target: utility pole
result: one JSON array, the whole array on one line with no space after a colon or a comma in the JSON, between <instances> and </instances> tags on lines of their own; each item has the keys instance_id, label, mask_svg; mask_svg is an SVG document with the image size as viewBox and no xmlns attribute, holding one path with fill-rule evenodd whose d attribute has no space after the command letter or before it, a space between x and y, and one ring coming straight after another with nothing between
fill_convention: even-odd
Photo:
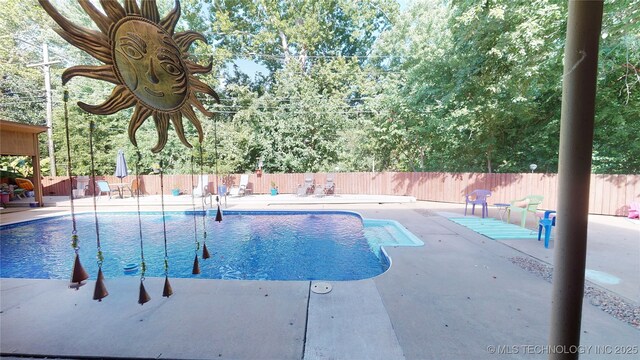
<instances>
[{"instance_id":1,"label":"utility pole","mask_svg":"<svg viewBox=\"0 0 640 360\"><path fill-rule=\"evenodd\" d=\"M27 65L27 67L35 67L42 66L45 81L46 103L46 124L48 128L47 132L48 136L48 147L50 163L51 176L56 176L56 164L55 159L53 138L52 119L52 105L51 92L50 69L50 65L60 63L60 61L49 61L48 47L46 43L43 43L43 62L41 63Z\"/></svg>"}]
</instances>

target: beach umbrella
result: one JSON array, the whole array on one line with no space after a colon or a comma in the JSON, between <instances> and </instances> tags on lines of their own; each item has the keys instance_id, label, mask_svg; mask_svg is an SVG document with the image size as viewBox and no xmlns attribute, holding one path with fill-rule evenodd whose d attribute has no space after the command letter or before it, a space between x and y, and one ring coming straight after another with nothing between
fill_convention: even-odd
<instances>
[{"instance_id":1,"label":"beach umbrella","mask_svg":"<svg viewBox=\"0 0 640 360\"><path fill-rule=\"evenodd\" d=\"M121 179L129 175L128 174L127 166L123 150L121 148L118 152L116 159L116 167L114 175L115 176Z\"/></svg>"}]
</instances>

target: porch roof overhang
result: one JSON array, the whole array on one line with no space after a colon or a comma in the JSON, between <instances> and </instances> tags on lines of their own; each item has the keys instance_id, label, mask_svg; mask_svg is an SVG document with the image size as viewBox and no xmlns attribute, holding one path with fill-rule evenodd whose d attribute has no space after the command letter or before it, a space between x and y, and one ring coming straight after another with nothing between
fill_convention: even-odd
<instances>
[{"instance_id":1,"label":"porch roof overhang","mask_svg":"<svg viewBox=\"0 0 640 360\"><path fill-rule=\"evenodd\" d=\"M37 156L37 136L39 133L46 132L48 128L45 126L32 125L19 123L5 120L0 120L0 155L29 156Z\"/></svg>"}]
</instances>

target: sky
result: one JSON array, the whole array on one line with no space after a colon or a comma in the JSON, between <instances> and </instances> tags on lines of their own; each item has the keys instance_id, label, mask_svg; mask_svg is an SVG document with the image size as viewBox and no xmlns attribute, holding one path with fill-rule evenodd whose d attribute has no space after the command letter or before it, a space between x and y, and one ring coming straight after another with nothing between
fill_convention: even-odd
<instances>
[{"instance_id":1,"label":"sky","mask_svg":"<svg viewBox=\"0 0 640 360\"><path fill-rule=\"evenodd\" d=\"M247 59L238 59L233 63L229 63L226 68L227 73L233 73L233 64L237 65L240 70L241 71L246 74L252 79L255 79L255 75L260 72L265 75L269 73L268 69L262 65L255 62L255 61Z\"/></svg>"}]
</instances>

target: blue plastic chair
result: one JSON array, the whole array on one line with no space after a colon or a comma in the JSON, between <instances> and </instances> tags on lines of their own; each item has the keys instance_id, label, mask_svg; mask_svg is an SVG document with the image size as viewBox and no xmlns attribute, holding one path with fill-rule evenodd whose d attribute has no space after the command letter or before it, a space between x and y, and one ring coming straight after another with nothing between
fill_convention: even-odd
<instances>
[{"instance_id":1,"label":"blue plastic chair","mask_svg":"<svg viewBox=\"0 0 640 360\"><path fill-rule=\"evenodd\" d=\"M545 248L549 248L549 241L551 233L552 227L556 225L556 215L550 218L550 214L554 214L557 212L554 210L546 210L543 218L539 220L539 224L538 241L542 240L541 239L541 234L544 227L545 233Z\"/></svg>"},{"instance_id":2,"label":"blue plastic chair","mask_svg":"<svg viewBox=\"0 0 640 360\"><path fill-rule=\"evenodd\" d=\"M469 204L472 204L472 209L471 214L474 215L475 207L477 205L482 205L482 218L488 217L488 213L487 198L491 196L491 191L489 190L478 189L473 191L469 194L465 194L465 217L467 214L467 208Z\"/></svg>"}]
</instances>

